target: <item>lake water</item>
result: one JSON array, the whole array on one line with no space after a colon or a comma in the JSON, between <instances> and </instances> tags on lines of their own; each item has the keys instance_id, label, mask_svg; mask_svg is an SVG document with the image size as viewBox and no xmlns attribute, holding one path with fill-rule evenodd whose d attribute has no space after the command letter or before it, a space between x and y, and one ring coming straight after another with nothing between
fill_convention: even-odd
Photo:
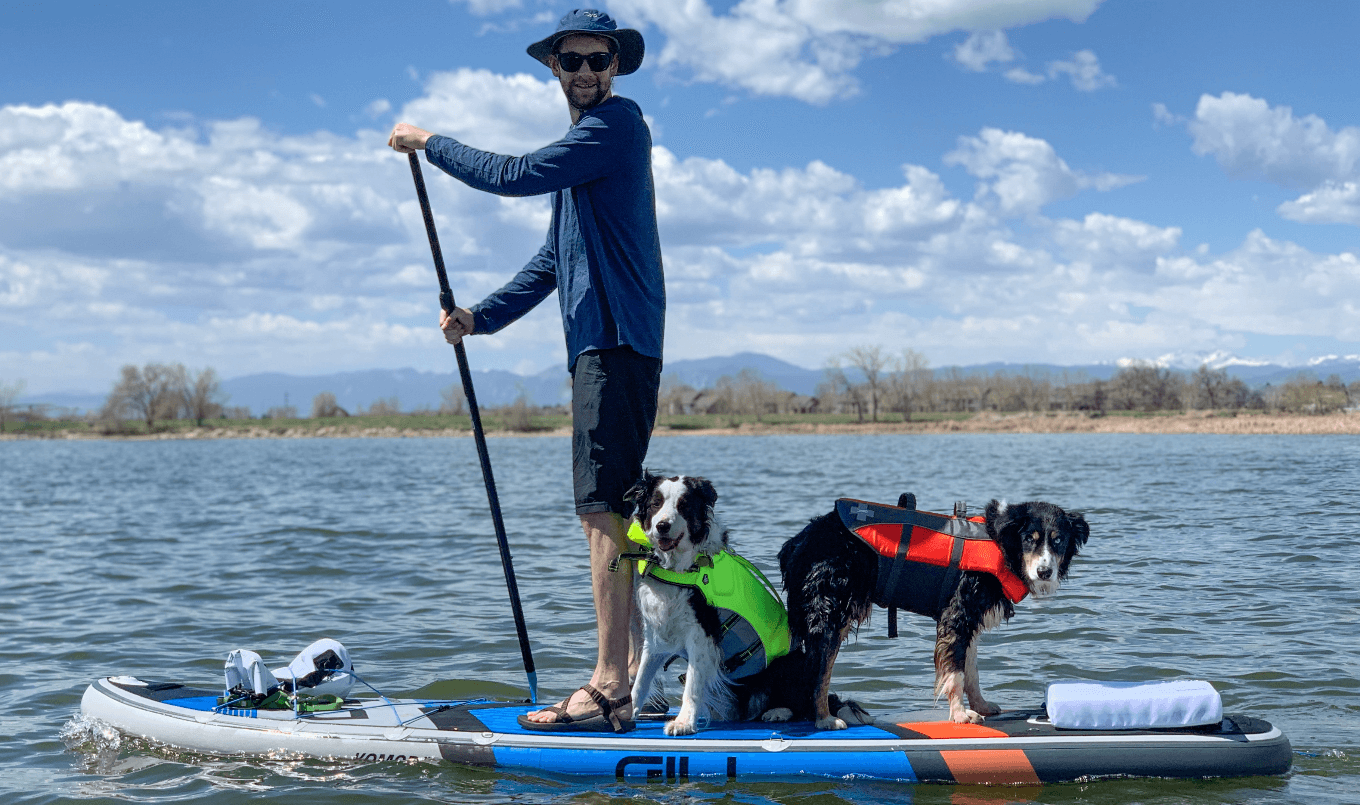
<instances>
[{"instance_id":1,"label":"lake water","mask_svg":"<svg viewBox=\"0 0 1360 805\"><path fill-rule=\"evenodd\" d=\"M276 803L502 802L925 803L1360 803L1360 437L1029 435L668 437L654 439L648 466L713 479L736 547L775 577L778 546L841 495L894 503L900 491L914 491L922 508L945 512L960 498L979 510L990 498L1045 499L1086 513L1093 537L1056 598L1022 602L1016 618L985 638L979 655L983 687L1004 708L1036 705L1050 680L1208 679L1223 695L1225 709L1267 719L1285 730L1297 754L1287 777L1205 781L1119 781L998 789L849 782L636 784L498 773L453 766L220 758L171 752L107 734L78 718L80 694L93 678L122 673L214 685L228 650L247 646L280 666L316 637L343 641L364 677L389 694L407 694L438 680L481 680L522 688L526 685L471 439L360 439L91 442L0 441L0 735L0 801L7 803L197 801L226 804L266 797ZM567 438L492 438L490 446L544 698L557 698L587 680L595 645L583 539L572 511ZM881 712L925 708L932 704L931 623L907 615L898 640L887 639L880 611L840 655L834 686Z\"/></svg>"}]
</instances>

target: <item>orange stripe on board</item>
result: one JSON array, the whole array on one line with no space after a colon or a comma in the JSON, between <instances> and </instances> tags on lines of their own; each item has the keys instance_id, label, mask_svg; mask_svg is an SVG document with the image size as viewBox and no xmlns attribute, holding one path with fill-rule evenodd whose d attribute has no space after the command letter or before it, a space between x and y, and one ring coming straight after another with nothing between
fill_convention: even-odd
<instances>
[{"instance_id":1,"label":"orange stripe on board","mask_svg":"<svg viewBox=\"0 0 1360 805\"><path fill-rule=\"evenodd\" d=\"M983 725L970 723L958 723L947 721L938 722L919 722L898 724L897 726L922 734L932 739L965 739L988 738L1004 738L1009 737L1006 733Z\"/></svg>"},{"instance_id":2,"label":"orange stripe on board","mask_svg":"<svg viewBox=\"0 0 1360 805\"><path fill-rule=\"evenodd\" d=\"M941 752L942 758L957 782L961 784L1037 784L1041 782L1023 750L949 750Z\"/></svg>"}]
</instances>

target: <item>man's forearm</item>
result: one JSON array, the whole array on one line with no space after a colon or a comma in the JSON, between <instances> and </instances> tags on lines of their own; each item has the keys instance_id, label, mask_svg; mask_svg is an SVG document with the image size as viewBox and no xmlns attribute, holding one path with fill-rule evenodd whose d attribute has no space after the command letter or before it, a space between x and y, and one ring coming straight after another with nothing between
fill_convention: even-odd
<instances>
[{"instance_id":1,"label":"man's forearm","mask_svg":"<svg viewBox=\"0 0 1360 805\"><path fill-rule=\"evenodd\" d=\"M477 333L494 333L526 314L557 288L556 273L550 250L546 244L538 254L513 278L504 286L471 308Z\"/></svg>"},{"instance_id":2,"label":"man's forearm","mask_svg":"<svg viewBox=\"0 0 1360 805\"><path fill-rule=\"evenodd\" d=\"M430 163L475 189L500 195L517 197L540 195L575 187L598 178L612 169L616 152L596 139L593 130L575 129L563 139L523 156L510 156L479 150L448 136L432 135L425 144L426 158Z\"/></svg>"}]
</instances>

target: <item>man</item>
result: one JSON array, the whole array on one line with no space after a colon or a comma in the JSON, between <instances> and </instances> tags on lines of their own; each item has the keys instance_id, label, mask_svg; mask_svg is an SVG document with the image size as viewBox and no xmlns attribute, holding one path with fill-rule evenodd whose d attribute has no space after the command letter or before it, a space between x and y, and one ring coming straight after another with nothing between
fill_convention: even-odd
<instances>
[{"instance_id":1,"label":"man","mask_svg":"<svg viewBox=\"0 0 1360 805\"><path fill-rule=\"evenodd\" d=\"M403 153L424 149L428 161L474 188L503 195L552 194L552 220L544 247L509 283L473 307L441 315L440 327L451 344L471 334L495 332L522 316L556 288L562 312L573 391L573 459L576 510L590 546L592 587L598 627L598 658L590 683L557 705L520 717L521 724L533 730L627 730L633 727L628 668L633 596L630 563L620 563L618 572L608 571L609 562L627 548L624 493L640 475L656 413L661 364L665 298L652 175L650 133L635 102L612 95L613 78L635 72L642 60L645 45L638 31L618 28L610 16L594 10L575 10L563 17L554 33L529 47L527 53L553 70L568 101L573 126L562 139L531 154L513 158L475 150L454 140L398 122L388 144Z\"/></svg>"}]
</instances>

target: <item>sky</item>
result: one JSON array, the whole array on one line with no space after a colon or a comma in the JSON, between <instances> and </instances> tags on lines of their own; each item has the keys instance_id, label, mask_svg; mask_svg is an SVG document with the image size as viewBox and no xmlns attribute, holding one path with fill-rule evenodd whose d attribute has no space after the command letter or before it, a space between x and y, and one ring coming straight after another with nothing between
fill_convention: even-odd
<instances>
[{"instance_id":1,"label":"sky","mask_svg":"<svg viewBox=\"0 0 1360 805\"><path fill-rule=\"evenodd\" d=\"M860 345L918 352L934 367L999 362L1067 365L1217 354L1287 364L1360 353L1360 66L1353 53L1360 3L1149 0L619 0L598 6L646 37L643 68L615 82L615 92L638 101L649 121L668 299L665 360L761 352L814 369ZM524 154L561 137L571 120L553 76L523 51L577 4L540 0L411 0L395 6L355 2L92 2L5 4L0 22L0 383L23 382L28 393L108 390L122 365L169 361L231 377L269 371L306 375L375 368L451 371L453 357L437 331L438 289L406 159L384 145L399 120L499 153ZM501 286L539 249L549 224L546 198L505 199L474 191L424 166L455 299L467 306ZM560 315L552 299L509 328L468 341L472 368L533 373L566 363Z\"/></svg>"}]
</instances>

